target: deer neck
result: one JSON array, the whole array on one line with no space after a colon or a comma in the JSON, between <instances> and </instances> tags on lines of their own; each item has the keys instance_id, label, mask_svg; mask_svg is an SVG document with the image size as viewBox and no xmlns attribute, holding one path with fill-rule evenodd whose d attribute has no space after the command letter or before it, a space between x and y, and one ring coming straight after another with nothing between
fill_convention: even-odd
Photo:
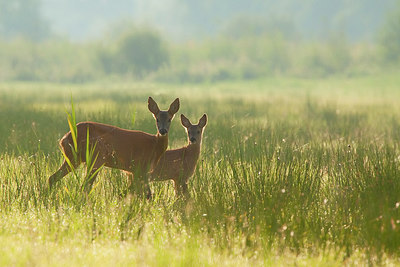
<instances>
[{"instance_id":1,"label":"deer neck","mask_svg":"<svg viewBox=\"0 0 400 267\"><path fill-rule=\"evenodd\" d=\"M197 160L199 157L201 149L201 142L194 144L189 143L186 147L186 158L194 161L198 161Z\"/></svg>"},{"instance_id":2,"label":"deer neck","mask_svg":"<svg viewBox=\"0 0 400 267\"><path fill-rule=\"evenodd\" d=\"M165 151L167 149L168 145L168 134L162 136L158 132L156 136L157 140L157 144L160 148L161 150Z\"/></svg>"}]
</instances>

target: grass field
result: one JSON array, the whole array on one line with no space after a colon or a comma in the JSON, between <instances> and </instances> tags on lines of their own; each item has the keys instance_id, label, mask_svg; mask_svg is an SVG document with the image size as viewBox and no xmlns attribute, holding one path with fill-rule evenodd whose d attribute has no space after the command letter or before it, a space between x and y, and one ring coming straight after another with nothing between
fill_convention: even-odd
<instances>
[{"instance_id":1,"label":"grass field","mask_svg":"<svg viewBox=\"0 0 400 267\"><path fill-rule=\"evenodd\" d=\"M171 266L338 265L382 264L387 265L400 265L400 89L400 75L388 74L373 77L308 80L277 78L259 81L194 85L175 85L140 83L117 84L109 82L87 84L3 83L0 88L0 266L69 265L104 266L127 265ZM94 192L88 197L80 190L86 168L80 168L76 177L71 174L65 177L55 191L49 192L46 179L60 166L62 159L57 142L68 129L66 110L70 111L71 94L74 101L77 121L90 120L156 133L155 122L147 108L146 99L152 95L163 109L177 96L181 99L181 112L194 122L204 113L208 114L209 122L205 130L201 157L196 171L189 184L192 200L186 203L177 200L170 182L153 183L154 200L149 201L123 196L128 185L126 176L118 170L104 169L100 174ZM187 143L185 133L177 116L171 125L170 148L177 148Z\"/></svg>"}]
</instances>

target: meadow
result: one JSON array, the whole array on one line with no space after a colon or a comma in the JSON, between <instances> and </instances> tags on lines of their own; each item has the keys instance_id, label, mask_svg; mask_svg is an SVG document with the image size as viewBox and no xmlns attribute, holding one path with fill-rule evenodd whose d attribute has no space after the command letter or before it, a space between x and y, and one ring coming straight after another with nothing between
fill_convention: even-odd
<instances>
[{"instance_id":1,"label":"meadow","mask_svg":"<svg viewBox=\"0 0 400 267\"><path fill-rule=\"evenodd\" d=\"M305 266L328 265L400 265L400 161L400 74L381 74L375 76L318 78L314 79L274 77L259 80L176 85L151 82L95 82L84 84L55 84L39 82L3 82L0 87L0 266L40 265L85 266L145 265L152 266L226 266L295 265ZM66 111L71 112L71 95L74 102L77 121L91 120L152 133L156 132L155 122L147 108L146 99L151 95L163 109L176 97L181 97L181 112L193 121L198 120L203 113L207 113L209 121L204 133L201 157L189 185L191 200L187 202L177 200L171 182L154 182L151 186L155 197L148 201L123 194L128 187L126 175L118 170L102 169L92 194L86 196L81 189L86 168L80 168L77 173L66 176L53 192L48 190L47 179L63 161L57 142L68 130ZM169 146L174 149L187 143L184 130L176 116L171 126Z\"/></svg>"}]
</instances>

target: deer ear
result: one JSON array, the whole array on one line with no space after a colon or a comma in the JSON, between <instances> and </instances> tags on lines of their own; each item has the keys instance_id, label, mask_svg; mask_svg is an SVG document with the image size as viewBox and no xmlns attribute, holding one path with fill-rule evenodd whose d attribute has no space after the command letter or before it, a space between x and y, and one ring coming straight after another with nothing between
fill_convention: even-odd
<instances>
[{"instance_id":1,"label":"deer ear","mask_svg":"<svg viewBox=\"0 0 400 267\"><path fill-rule=\"evenodd\" d=\"M200 119L198 123L198 126L202 128L206 126L207 122L207 116L205 113Z\"/></svg>"},{"instance_id":2,"label":"deer ear","mask_svg":"<svg viewBox=\"0 0 400 267\"><path fill-rule=\"evenodd\" d=\"M192 125L188 118L186 118L182 113L181 115L181 123L185 128L189 128L191 125L192 127Z\"/></svg>"},{"instance_id":3,"label":"deer ear","mask_svg":"<svg viewBox=\"0 0 400 267\"><path fill-rule=\"evenodd\" d=\"M156 102L150 97L148 99L148 108L150 111L151 112L155 115L157 115L160 111L160 110Z\"/></svg>"},{"instance_id":4,"label":"deer ear","mask_svg":"<svg viewBox=\"0 0 400 267\"><path fill-rule=\"evenodd\" d=\"M168 113L172 115L173 115L179 110L180 106L179 98L176 98L171 104L168 110Z\"/></svg>"}]
</instances>

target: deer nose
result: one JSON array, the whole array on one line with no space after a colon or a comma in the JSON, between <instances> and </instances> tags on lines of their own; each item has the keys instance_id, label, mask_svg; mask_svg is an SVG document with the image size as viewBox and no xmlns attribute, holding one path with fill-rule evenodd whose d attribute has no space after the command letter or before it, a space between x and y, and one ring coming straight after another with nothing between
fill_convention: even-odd
<instances>
[{"instance_id":1,"label":"deer nose","mask_svg":"<svg viewBox=\"0 0 400 267\"><path fill-rule=\"evenodd\" d=\"M192 137L191 139L190 137L190 142L194 143L195 141L196 143L196 138Z\"/></svg>"},{"instance_id":2,"label":"deer nose","mask_svg":"<svg viewBox=\"0 0 400 267\"><path fill-rule=\"evenodd\" d=\"M167 130L165 129L160 129L159 131L161 135L163 135L167 134Z\"/></svg>"}]
</instances>

